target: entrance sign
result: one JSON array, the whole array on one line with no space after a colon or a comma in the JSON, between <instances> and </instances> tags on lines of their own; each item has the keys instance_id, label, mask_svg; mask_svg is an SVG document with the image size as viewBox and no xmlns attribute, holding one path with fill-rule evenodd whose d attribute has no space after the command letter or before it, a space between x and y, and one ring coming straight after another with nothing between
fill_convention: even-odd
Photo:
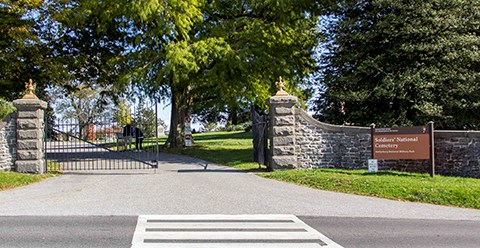
<instances>
[{"instance_id":1,"label":"entrance sign","mask_svg":"<svg viewBox=\"0 0 480 248\"><path fill-rule=\"evenodd\" d=\"M415 126L413 127L381 128L374 128L372 134L373 158L386 160L391 159L420 160L430 160L430 132L428 126Z\"/></svg>"},{"instance_id":2,"label":"entrance sign","mask_svg":"<svg viewBox=\"0 0 480 248\"><path fill-rule=\"evenodd\" d=\"M398 160L402 159L411 160L429 160L429 173L432 178L435 174L434 136L434 122L430 121L427 126L400 127L394 128L375 128L375 124L371 125L371 159L392 160Z\"/></svg>"}]
</instances>

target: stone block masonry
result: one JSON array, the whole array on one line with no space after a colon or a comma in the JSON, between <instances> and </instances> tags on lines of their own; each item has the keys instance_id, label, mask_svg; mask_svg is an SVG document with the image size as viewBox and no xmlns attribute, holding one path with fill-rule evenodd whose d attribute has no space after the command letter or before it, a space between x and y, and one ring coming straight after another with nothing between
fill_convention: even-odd
<instances>
[{"instance_id":1,"label":"stone block masonry","mask_svg":"<svg viewBox=\"0 0 480 248\"><path fill-rule=\"evenodd\" d=\"M16 113L12 113L7 116L2 120L0 122L0 171L10 171L13 169L16 158Z\"/></svg>"},{"instance_id":2,"label":"stone block masonry","mask_svg":"<svg viewBox=\"0 0 480 248\"><path fill-rule=\"evenodd\" d=\"M270 107L270 117L272 128L270 128L270 136L271 154L270 169L281 168L296 168L298 163L295 148L296 150L295 127L295 106L298 100L296 97L290 96L277 96L269 99L268 103Z\"/></svg>"},{"instance_id":3,"label":"stone block masonry","mask_svg":"<svg viewBox=\"0 0 480 248\"><path fill-rule=\"evenodd\" d=\"M480 132L476 131L446 131L440 130L435 132L435 154L437 163L436 170L438 174L447 175L480 178Z\"/></svg>"},{"instance_id":4,"label":"stone block masonry","mask_svg":"<svg viewBox=\"0 0 480 248\"><path fill-rule=\"evenodd\" d=\"M341 126L328 124L317 121L300 108L296 107L297 98L293 96L273 96L268 102L270 109L270 119L271 169L279 169L294 168L298 169L319 168L368 169L367 162L371 155L370 127ZM480 178L480 131L452 131L436 130L434 135L435 143L436 173L444 175ZM428 160L379 160L379 169L414 172L428 173L429 165Z\"/></svg>"},{"instance_id":5,"label":"stone block masonry","mask_svg":"<svg viewBox=\"0 0 480 248\"><path fill-rule=\"evenodd\" d=\"M337 126L319 122L314 119L301 109L296 108L296 148L298 160L297 168L333 168L356 169L361 169L366 168L366 163L370 156L370 128Z\"/></svg>"},{"instance_id":6,"label":"stone block masonry","mask_svg":"<svg viewBox=\"0 0 480 248\"><path fill-rule=\"evenodd\" d=\"M16 122L16 128L17 148L15 165L15 169L17 172L42 174L46 172L46 163L44 157L44 111L47 106L46 102L36 99L19 99L12 102L18 111L18 116Z\"/></svg>"}]
</instances>

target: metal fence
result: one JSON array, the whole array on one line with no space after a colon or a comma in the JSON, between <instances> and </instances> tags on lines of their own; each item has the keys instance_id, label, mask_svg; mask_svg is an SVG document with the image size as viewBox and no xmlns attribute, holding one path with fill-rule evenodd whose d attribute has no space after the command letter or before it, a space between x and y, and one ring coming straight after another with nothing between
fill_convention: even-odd
<instances>
[{"instance_id":1,"label":"metal fence","mask_svg":"<svg viewBox=\"0 0 480 248\"><path fill-rule=\"evenodd\" d=\"M46 134L45 147L47 164L48 170L53 171L103 170L124 170L157 168L158 146L158 134L152 137L151 134L141 137L135 136L135 131L129 135L124 136L124 128L113 121L108 119L93 121L89 123L81 123L73 118L67 120L63 120L54 124L46 125ZM146 129L146 127L138 127L132 126L133 131L135 128Z\"/></svg>"}]
</instances>

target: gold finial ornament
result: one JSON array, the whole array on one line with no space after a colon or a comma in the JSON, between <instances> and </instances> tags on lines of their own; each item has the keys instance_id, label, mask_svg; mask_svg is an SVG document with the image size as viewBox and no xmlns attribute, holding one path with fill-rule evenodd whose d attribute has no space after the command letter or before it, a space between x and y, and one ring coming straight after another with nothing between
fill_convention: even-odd
<instances>
[{"instance_id":1,"label":"gold finial ornament","mask_svg":"<svg viewBox=\"0 0 480 248\"><path fill-rule=\"evenodd\" d=\"M38 98L34 93L36 85L33 83L32 79L29 79L29 81L25 83L25 87L27 91L27 92L22 99L38 99Z\"/></svg>"},{"instance_id":2,"label":"gold finial ornament","mask_svg":"<svg viewBox=\"0 0 480 248\"><path fill-rule=\"evenodd\" d=\"M285 85L283 81L281 75L279 78L279 81L276 82L276 84L279 89L279 90L276 94L275 96L289 96L289 94L285 91L284 90Z\"/></svg>"}]
</instances>

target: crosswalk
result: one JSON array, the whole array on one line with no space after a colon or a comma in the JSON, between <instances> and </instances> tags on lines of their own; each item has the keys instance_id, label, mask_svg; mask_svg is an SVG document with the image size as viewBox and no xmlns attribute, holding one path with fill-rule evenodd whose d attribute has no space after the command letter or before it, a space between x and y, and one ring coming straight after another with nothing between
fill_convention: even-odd
<instances>
[{"instance_id":1,"label":"crosswalk","mask_svg":"<svg viewBox=\"0 0 480 248\"><path fill-rule=\"evenodd\" d=\"M259 247L268 248L341 248L340 246L293 215L144 215L139 216L132 242L132 248L161 248L165 247L172 248L255 248Z\"/></svg>"}]
</instances>

